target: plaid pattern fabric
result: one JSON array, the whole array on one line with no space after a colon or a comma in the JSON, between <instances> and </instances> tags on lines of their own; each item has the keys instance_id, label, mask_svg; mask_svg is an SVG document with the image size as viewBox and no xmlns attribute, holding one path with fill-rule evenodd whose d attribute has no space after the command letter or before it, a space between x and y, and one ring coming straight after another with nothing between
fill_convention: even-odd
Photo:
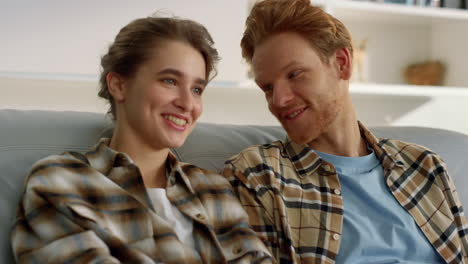
<instances>
[{"instance_id":1,"label":"plaid pattern fabric","mask_svg":"<svg viewBox=\"0 0 468 264\"><path fill-rule=\"evenodd\" d=\"M249 216L251 225L262 238L279 263L334 263L339 250L342 232L343 204L338 176L333 165L323 160L306 145L299 145L287 139L269 144L249 147L226 162L223 174L229 179ZM455 188L443 162L436 154L421 146L388 139L377 139L359 122L361 133L369 145L374 150L384 169L385 181L390 191L398 201L413 217L415 221L432 245L448 263L468 263L467 253L468 249L468 226Z\"/></svg>"},{"instance_id":2,"label":"plaid pattern fabric","mask_svg":"<svg viewBox=\"0 0 468 264\"><path fill-rule=\"evenodd\" d=\"M249 226L247 216L235 195L228 181L223 177L191 165L178 162L171 153L167 161L170 168L166 190L168 198L176 207L193 221L195 248L188 247L178 240L172 226L160 217L154 210L137 167L126 154L116 152L108 147L109 139L103 139L90 151L85 154L71 153L46 158L36 163L32 168L12 232L12 244L17 261L21 263L197 263L272 263L271 256L266 247Z\"/></svg>"}]
</instances>

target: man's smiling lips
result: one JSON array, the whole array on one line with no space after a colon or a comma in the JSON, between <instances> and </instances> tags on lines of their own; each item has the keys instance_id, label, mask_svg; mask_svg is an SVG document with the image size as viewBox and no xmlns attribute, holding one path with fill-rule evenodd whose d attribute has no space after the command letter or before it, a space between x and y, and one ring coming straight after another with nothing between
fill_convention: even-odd
<instances>
[{"instance_id":1,"label":"man's smiling lips","mask_svg":"<svg viewBox=\"0 0 468 264\"><path fill-rule=\"evenodd\" d=\"M294 120L300 117L302 113L308 109L308 107L301 107L303 108L298 108L288 111L284 114L282 116L284 119L289 120Z\"/></svg>"}]
</instances>

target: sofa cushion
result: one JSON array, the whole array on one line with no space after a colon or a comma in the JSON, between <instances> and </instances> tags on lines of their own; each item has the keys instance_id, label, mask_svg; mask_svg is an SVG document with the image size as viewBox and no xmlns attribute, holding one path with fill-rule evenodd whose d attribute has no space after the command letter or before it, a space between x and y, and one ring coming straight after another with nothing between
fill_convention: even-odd
<instances>
[{"instance_id":1,"label":"sofa cushion","mask_svg":"<svg viewBox=\"0 0 468 264\"><path fill-rule=\"evenodd\" d=\"M64 152L65 150L84 151L93 146L110 125L111 123L105 120L102 114L69 112L26 111L9 110L0 110L0 218L0 264L14 263L10 245L10 230L13 223L17 205L21 195L25 178L34 162L46 156Z\"/></svg>"}]
</instances>

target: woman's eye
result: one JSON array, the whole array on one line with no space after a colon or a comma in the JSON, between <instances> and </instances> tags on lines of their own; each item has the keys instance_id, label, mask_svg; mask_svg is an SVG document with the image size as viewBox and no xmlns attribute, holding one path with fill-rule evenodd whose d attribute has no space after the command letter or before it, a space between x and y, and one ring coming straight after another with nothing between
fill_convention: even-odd
<instances>
[{"instance_id":1,"label":"woman's eye","mask_svg":"<svg viewBox=\"0 0 468 264\"><path fill-rule=\"evenodd\" d=\"M193 93L197 95L201 95L203 93L203 89L201 88L197 88L199 87L195 88L192 89Z\"/></svg>"}]
</instances>

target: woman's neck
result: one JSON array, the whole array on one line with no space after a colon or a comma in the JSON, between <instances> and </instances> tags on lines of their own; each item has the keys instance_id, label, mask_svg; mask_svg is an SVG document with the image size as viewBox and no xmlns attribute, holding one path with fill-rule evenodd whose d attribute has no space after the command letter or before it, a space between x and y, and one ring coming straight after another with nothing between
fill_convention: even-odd
<instances>
[{"instance_id":1,"label":"woman's neck","mask_svg":"<svg viewBox=\"0 0 468 264\"><path fill-rule=\"evenodd\" d=\"M119 152L123 152L130 156L138 167L142 176L146 188L166 188L166 169L165 165L169 152L169 148L160 149L156 150L150 147L150 145L145 143L143 139L128 131L123 131L116 127L109 146L113 149Z\"/></svg>"}]
</instances>

